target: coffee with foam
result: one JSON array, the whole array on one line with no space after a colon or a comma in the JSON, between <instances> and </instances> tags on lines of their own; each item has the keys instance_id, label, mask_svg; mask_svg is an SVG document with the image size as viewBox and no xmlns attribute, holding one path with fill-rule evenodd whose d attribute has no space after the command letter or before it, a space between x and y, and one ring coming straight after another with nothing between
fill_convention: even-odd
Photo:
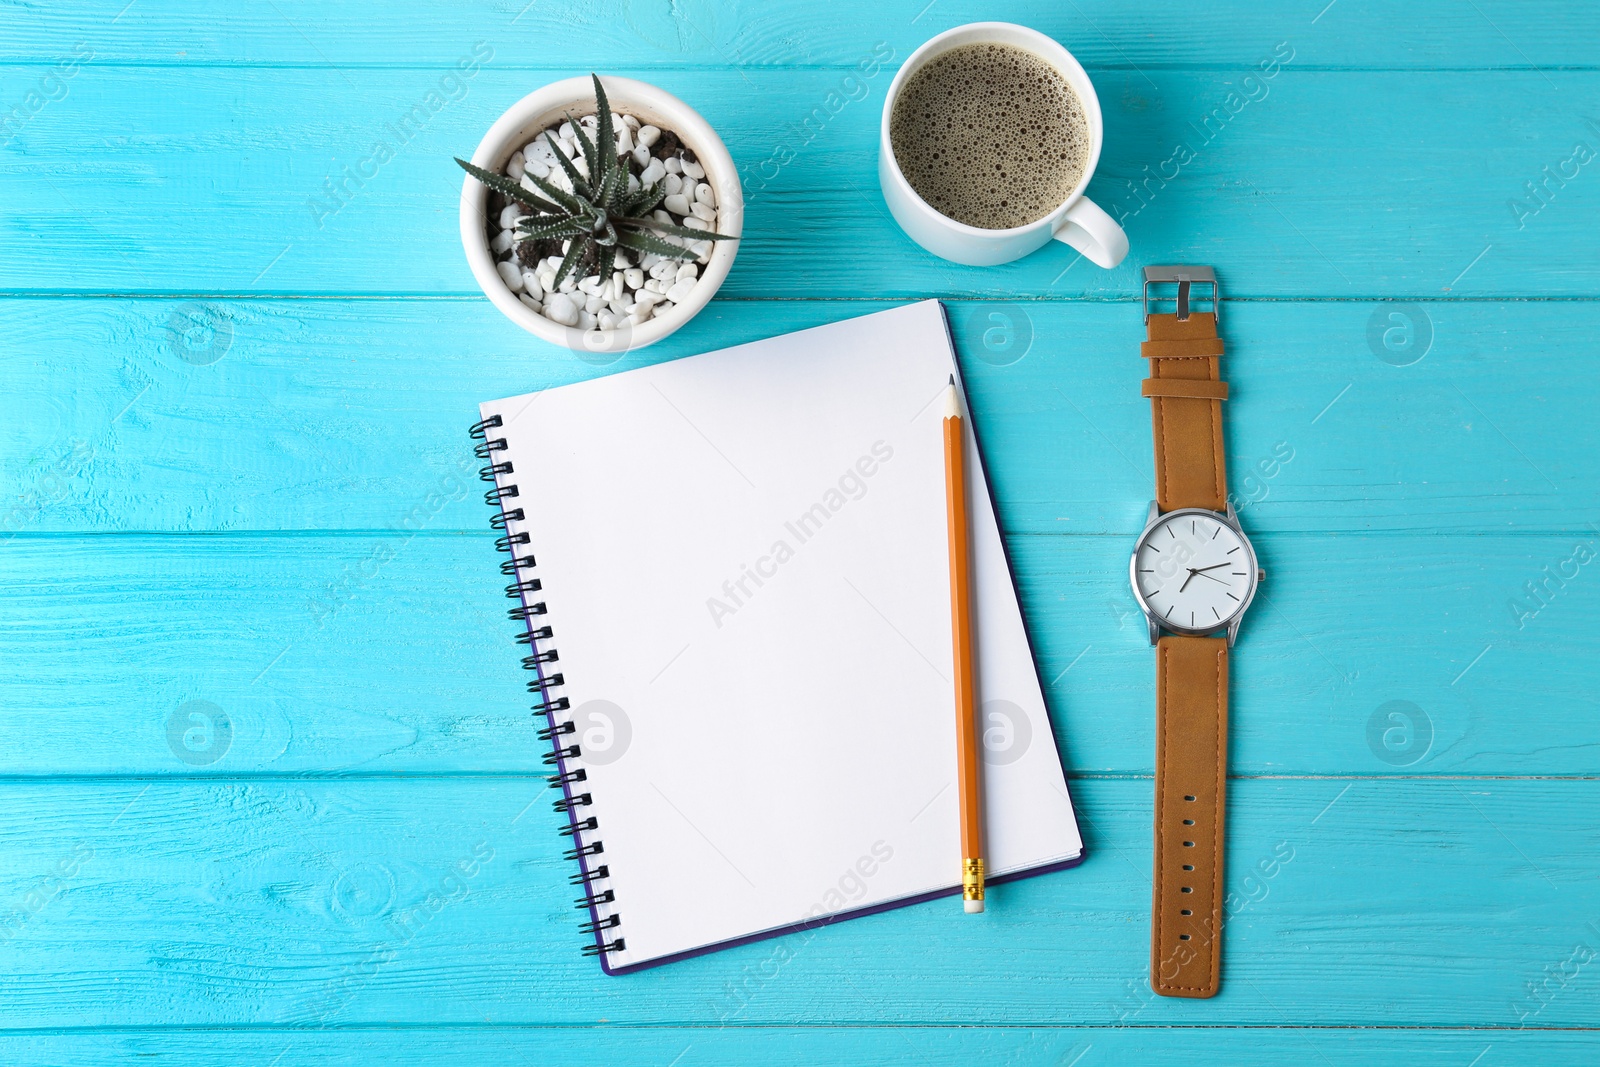
<instances>
[{"instance_id":1,"label":"coffee with foam","mask_svg":"<svg viewBox=\"0 0 1600 1067\"><path fill-rule=\"evenodd\" d=\"M1091 147L1090 126L1075 90L1055 67L1033 53L1009 44L983 43L958 47L935 57L907 79L890 116L890 139L896 163L915 192L938 212L959 222L988 229L1006 229L1034 222L1061 206L1076 188L1085 171Z\"/></svg>"}]
</instances>

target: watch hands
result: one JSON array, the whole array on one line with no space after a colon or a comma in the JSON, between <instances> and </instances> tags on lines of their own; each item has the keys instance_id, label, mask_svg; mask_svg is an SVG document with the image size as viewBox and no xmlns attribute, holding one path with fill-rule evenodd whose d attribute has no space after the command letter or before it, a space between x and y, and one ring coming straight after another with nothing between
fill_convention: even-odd
<instances>
[{"instance_id":1,"label":"watch hands","mask_svg":"<svg viewBox=\"0 0 1600 1067\"><path fill-rule=\"evenodd\" d=\"M1221 584L1229 584L1205 572L1224 566L1229 564L1225 562L1202 568L1187 568L1189 576L1180 587L1179 592L1183 592L1192 578L1198 575L1202 575Z\"/></svg>"}]
</instances>

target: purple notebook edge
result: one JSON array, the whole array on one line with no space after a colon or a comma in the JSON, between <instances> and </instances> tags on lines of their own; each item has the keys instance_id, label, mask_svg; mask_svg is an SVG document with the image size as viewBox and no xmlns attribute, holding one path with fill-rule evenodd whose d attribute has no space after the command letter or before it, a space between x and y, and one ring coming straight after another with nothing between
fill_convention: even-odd
<instances>
[{"instance_id":1,"label":"purple notebook edge","mask_svg":"<svg viewBox=\"0 0 1600 1067\"><path fill-rule=\"evenodd\" d=\"M956 886L802 921L779 928L745 936L622 967L611 967L603 952L599 956L602 970L607 976L622 976L705 955L799 932L813 930L842 921L864 917L960 894L963 890ZM1076 867L1087 858L1088 852L1085 848L1077 857L994 877L987 880L989 885L1002 884Z\"/></svg>"}]
</instances>

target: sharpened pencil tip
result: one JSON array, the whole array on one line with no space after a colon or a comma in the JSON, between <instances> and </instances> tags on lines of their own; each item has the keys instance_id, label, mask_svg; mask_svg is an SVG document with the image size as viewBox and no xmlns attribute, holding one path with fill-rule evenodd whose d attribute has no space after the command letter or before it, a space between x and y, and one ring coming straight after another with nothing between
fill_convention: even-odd
<instances>
[{"instance_id":1,"label":"sharpened pencil tip","mask_svg":"<svg viewBox=\"0 0 1600 1067\"><path fill-rule=\"evenodd\" d=\"M944 397L944 418L960 418L960 409L959 400L952 375Z\"/></svg>"}]
</instances>

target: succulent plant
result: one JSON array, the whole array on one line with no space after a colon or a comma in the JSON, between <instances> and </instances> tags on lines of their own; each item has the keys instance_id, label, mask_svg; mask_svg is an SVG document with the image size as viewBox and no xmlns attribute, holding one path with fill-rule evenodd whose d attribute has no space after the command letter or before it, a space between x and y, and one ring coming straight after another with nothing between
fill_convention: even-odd
<instances>
[{"instance_id":1,"label":"succulent plant","mask_svg":"<svg viewBox=\"0 0 1600 1067\"><path fill-rule=\"evenodd\" d=\"M599 277L610 277L619 248L674 259L693 259L697 252L664 239L662 234L696 241L733 239L727 235L661 221L651 215L667 195L662 181L629 192L630 158L618 156L610 106L599 78L593 75L597 108L597 128L594 140L567 114L582 151L583 173L574 165L547 130L544 135L571 185L570 192L527 171L523 177L545 196L538 195L515 180L456 158L458 165L487 186L531 211L517 221L518 245L546 239L571 240L553 282L557 286L586 259L595 263Z\"/></svg>"}]
</instances>

